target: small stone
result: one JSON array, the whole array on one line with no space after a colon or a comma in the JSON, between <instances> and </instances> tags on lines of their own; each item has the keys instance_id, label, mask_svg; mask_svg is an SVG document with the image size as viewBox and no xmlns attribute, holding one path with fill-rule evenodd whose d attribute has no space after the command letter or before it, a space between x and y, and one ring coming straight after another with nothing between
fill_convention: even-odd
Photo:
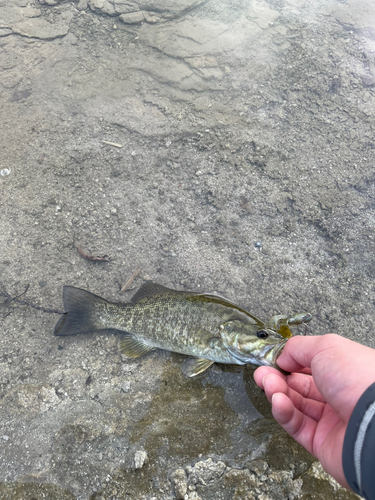
<instances>
[{"instance_id":1,"label":"small stone","mask_svg":"<svg viewBox=\"0 0 375 500\"><path fill-rule=\"evenodd\" d=\"M9 175L11 171L10 169L5 168L0 171L0 175L4 177Z\"/></svg>"},{"instance_id":2,"label":"small stone","mask_svg":"<svg viewBox=\"0 0 375 500\"><path fill-rule=\"evenodd\" d=\"M188 493L190 494L185 496L187 496L187 500L202 500L201 498L196 491L192 491L194 492Z\"/></svg>"},{"instance_id":3,"label":"small stone","mask_svg":"<svg viewBox=\"0 0 375 500\"><path fill-rule=\"evenodd\" d=\"M95 389L93 389L89 392L89 396L91 399L95 399L98 395L99 394L99 390L94 388Z\"/></svg>"},{"instance_id":4,"label":"small stone","mask_svg":"<svg viewBox=\"0 0 375 500\"><path fill-rule=\"evenodd\" d=\"M139 11L137 12L133 12L120 15L119 18L123 23L128 24L137 24L142 22L146 19L145 18L143 11Z\"/></svg>"},{"instance_id":5,"label":"small stone","mask_svg":"<svg viewBox=\"0 0 375 500\"><path fill-rule=\"evenodd\" d=\"M141 469L144 465L144 464L148 462L148 456L146 451L144 450L140 450L136 451L134 459L134 465L135 469Z\"/></svg>"},{"instance_id":6,"label":"small stone","mask_svg":"<svg viewBox=\"0 0 375 500\"><path fill-rule=\"evenodd\" d=\"M185 472L183 469L177 469L173 474L171 479L174 486L175 495L177 500L184 500L187 493L187 480Z\"/></svg>"},{"instance_id":7,"label":"small stone","mask_svg":"<svg viewBox=\"0 0 375 500\"><path fill-rule=\"evenodd\" d=\"M9 436L5 435L3 435L2 438L4 441L8 441L9 440Z\"/></svg>"},{"instance_id":8,"label":"small stone","mask_svg":"<svg viewBox=\"0 0 375 500\"><path fill-rule=\"evenodd\" d=\"M88 0L80 0L77 7L78 10L83 11L87 9L88 5Z\"/></svg>"},{"instance_id":9,"label":"small stone","mask_svg":"<svg viewBox=\"0 0 375 500\"><path fill-rule=\"evenodd\" d=\"M264 472L268 469L268 465L266 461L258 459L257 459L250 462L249 467L250 471L254 472L258 477L264 474Z\"/></svg>"},{"instance_id":10,"label":"small stone","mask_svg":"<svg viewBox=\"0 0 375 500\"><path fill-rule=\"evenodd\" d=\"M130 383L129 381L122 383L121 390L125 393L126 393L130 391Z\"/></svg>"},{"instance_id":11,"label":"small stone","mask_svg":"<svg viewBox=\"0 0 375 500\"><path fill-rule=\"evenodd\" d=\"M205 461L201 461L196 463L193 467L187 467L187 471L189 476L189 482L195 484L199 484L206 485L215 481L221 477L225 473L226 465L222 461L214 462L211 457Z\"/></svg>"}]
</instances>

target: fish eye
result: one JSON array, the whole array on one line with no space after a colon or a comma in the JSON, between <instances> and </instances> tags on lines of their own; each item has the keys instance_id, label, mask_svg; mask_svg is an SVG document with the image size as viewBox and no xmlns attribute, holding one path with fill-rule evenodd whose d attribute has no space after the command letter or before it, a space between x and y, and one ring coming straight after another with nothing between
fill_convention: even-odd
<instances>
[{"instance_id":1,"label":"fish eye","mask_svg":"<svg viewBox=\"0 0 375 500\"><path fill-rule=\"evenodd\" d=\"M257 337L261 339L266 339L268 337L268 333L264 330L261 330L257 331Z\"/></svg>"}]
</instances>

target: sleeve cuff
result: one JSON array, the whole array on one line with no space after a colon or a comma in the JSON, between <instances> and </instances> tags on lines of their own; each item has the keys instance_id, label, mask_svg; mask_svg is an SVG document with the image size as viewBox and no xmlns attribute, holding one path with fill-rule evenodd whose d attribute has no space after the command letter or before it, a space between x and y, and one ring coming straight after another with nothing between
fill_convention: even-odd
<instances>
[{"instance_id":1,"label":"sleeve cuff","mask_svg":"<svg viewBox=\"0 0 375 500\"><path fill-rule=\"evenodd\" d=\"M375 383L373 383L361 396L356 405L350 418L346 431L344 441L342 459L343 468L345 477L350 487L358 494L363 496L369 500L375 500Z\"/></svg>"}]
</instances>

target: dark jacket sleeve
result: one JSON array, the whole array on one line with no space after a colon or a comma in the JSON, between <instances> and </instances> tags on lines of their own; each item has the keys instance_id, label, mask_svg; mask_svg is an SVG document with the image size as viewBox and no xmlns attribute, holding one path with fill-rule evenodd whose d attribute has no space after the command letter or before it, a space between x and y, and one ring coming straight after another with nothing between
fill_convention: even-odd
<instances>
[{"instance_id":1,"label":"dark jacket sleeve","mask_svg":"<svg viewBox=\"0 0 375 500\"><path fill-rule=\"evenodd\" d=\"M344 440L342 460L345 477L349 485L353 491L368 500L375 500L375 382L362 395L356 405L350 418L346 431Z\"/></svg>"}]
</instances>

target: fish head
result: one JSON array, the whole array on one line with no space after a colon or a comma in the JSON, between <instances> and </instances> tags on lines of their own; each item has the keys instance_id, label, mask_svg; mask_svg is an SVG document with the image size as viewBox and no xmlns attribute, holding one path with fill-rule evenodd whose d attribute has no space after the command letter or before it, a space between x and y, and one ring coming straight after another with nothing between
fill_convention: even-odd
<instances>
[{"instance_id":1,"label":"fish head","mask_svg":"<svg viewBox=\"0 0 375 500\"><path fill-rule=\"evenodd\" d=\"M250 363L258 365L264 365L277 367L276 361L287 341L284 337L272 329L252 324L237 319L228 321L220 326L220 333L223 345L231 356L236 364L245 364Z\"/></svg>"}]
</instances>

